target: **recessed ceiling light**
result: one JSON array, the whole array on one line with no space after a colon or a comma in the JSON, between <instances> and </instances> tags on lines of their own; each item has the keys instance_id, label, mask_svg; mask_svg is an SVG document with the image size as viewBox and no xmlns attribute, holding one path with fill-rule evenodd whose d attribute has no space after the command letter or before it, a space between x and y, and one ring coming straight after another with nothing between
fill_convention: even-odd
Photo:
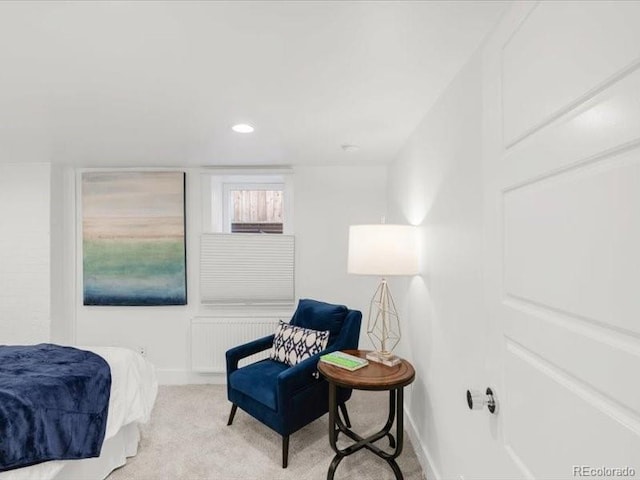
<instances>
[{"instance_id":1,"label":"recessed ceiling light","mask_svg":"<svg viewBox=\"0 0 640 480\"><path fill-rule=\"evenodd\" d=\"M254 131L254 127L248 124L237 124L232 126L232 130L235 132L240 133L251 133Z\"/></svg>"},{"instance_id":2,"label":"recessed ceiling light","mask_svg":"<svg viewBox=\"0 0 640 480\"><path fill-rule=\"evenodd\" d=\"M354 152L359 150L360 148L360 146L351 144L342 144L341 147L345 152Z\"/></svg>"}]
</instances>

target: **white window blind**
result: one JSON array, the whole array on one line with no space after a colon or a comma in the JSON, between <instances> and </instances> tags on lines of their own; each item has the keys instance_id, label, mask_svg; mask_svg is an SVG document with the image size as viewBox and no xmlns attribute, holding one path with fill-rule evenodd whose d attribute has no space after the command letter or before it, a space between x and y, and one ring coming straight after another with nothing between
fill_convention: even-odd
<instances>
[{"instance_id":1,"label":"white window blind","mask_svg":"<svg viewBox=\"0 0 640 480\"><path fill-rule=\"evenodd\" d=\"M201 303L242 304L292 304L294 300L294 260L295 246L294 237L290 235L260 234L231 234L211 233L202 235L201 240L200 275L200 287Z\"/></svg>"}]
</instances>

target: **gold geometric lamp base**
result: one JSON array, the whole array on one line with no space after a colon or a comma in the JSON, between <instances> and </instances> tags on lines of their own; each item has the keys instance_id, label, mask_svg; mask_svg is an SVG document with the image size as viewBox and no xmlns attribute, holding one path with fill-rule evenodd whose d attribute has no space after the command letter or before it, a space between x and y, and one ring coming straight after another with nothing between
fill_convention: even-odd
<instances>
[{"instance_id":1,"label":"gold geometric lamp base","mask_svg":"<svg viewBox=\"0 0 640 480\"><path fill-rule=\"evenodd\" d=\"M389 366L394 366L402 362L400 359L392 353L401 338L400 325L395 303L388 287L387 281L383 278L374 294L370 305L367 329L367 333L376 350L366 354L366 359Z\"/></svg>"}]
</instances>

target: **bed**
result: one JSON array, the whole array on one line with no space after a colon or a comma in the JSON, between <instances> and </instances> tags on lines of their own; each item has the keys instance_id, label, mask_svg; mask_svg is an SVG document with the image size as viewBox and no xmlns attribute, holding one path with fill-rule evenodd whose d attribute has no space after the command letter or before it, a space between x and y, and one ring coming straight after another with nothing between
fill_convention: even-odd
<instances>
[{"instance_id":1,"label":"bed","mask_svg":"<svg viewBox=\"0 0 640 480\"><path fill-rule=\"evenodd\" d=\"M26 467L0 472L0 480L101 480L107 477L111 471L125 464L128 457L136 455L140 436L139 425L148 421L157 395L157 380L153 366L137 353L128 349L112 347L75 347L79 349L91 351L104 359L109 367L111 375L111 386L104 439L99 457L76 460L57 460L45 462Z\"/></svg>"}]
</instances>

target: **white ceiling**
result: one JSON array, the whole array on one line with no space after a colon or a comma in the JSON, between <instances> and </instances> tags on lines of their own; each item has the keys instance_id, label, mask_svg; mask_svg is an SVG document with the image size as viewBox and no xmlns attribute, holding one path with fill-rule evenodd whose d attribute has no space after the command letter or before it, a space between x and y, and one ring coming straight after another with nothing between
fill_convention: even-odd
<instances>
[{"instance_id":1,"label":"white ceiling","mask_svg":"<svg viewBox=\"0 0 640 480\"><path fill-rule=\"evenodd\" d=\"M292 164L380 164L391 161L425 113L490 30L506 5L502 1L464 1L431 2L263 2L0 2L0 162L48 161L88 166L168 166ZM231 124L247 121L256 127L254 135L232 133ZM346 153L339 147L343 144L359 144L359 151Z\"/></svg>"}]
</instances>

